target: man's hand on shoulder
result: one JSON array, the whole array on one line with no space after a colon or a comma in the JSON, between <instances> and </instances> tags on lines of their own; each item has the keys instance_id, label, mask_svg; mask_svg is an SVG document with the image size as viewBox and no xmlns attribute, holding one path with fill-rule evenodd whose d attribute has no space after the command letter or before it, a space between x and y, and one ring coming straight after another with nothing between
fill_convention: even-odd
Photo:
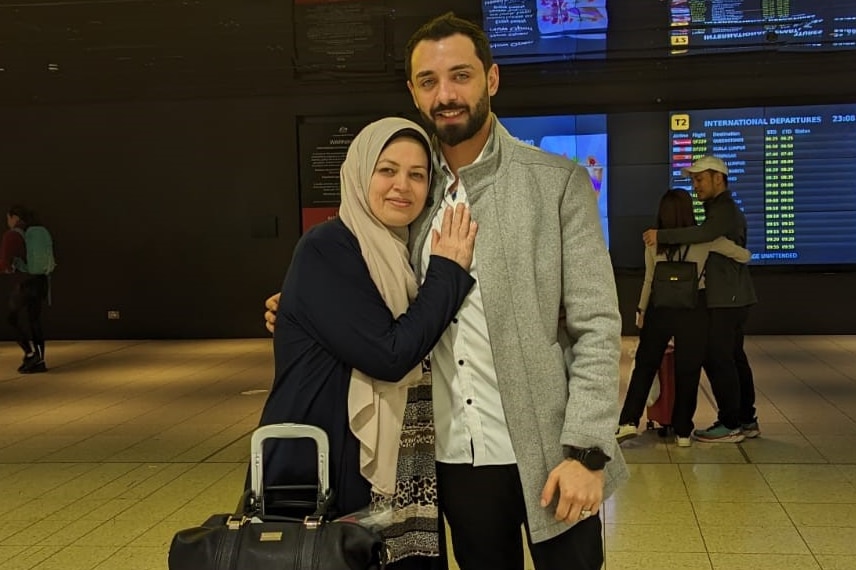
<instances>
[{"instance_id":1,"label":"man's hand on shoulder","mask_svg":"<svg viewBox=\"0 0 856 570\"><path fill-rule=\"evenodd\" d=\"M265 302L266 313L264 313L265 325L268 331L273 335L274 331L276 318L276 312L278 308L280 297L280 292L268 298Z\"/></svg>"},{"instance_id":2,"label":"man's hand on shoulder","mask_svg":"<svg viewBox=\"0 0 856 570\"><path fill-rule=\"evenodd\" d=\"M597 513L602 505L604 489L604 470L590 470L583 465L579 461L566 459L550 472L541 496L541 506L546 507L551 504L554 496L558 490L558 501L555 512L555 519L573 524L580 520Z\"/></svg>"},{"instance_id":3,"label":"man's hand on shoulder","mask_svg":"<svg viewBox=\"0 0 856 570\"><path fill-rule=\"evenodd\" d=\"M652 247L656 247L658 242L657 239L657 235L658 229L647 229L643 234L643 240L646 246Z\"/></svg>"}]
</instances>

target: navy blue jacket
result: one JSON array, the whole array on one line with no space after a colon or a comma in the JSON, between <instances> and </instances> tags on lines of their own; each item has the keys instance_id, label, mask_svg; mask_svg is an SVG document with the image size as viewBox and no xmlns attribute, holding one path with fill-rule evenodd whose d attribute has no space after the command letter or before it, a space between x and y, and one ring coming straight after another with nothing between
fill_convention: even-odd
<instances>
[{"instance_id":1,"label":"navy blue jacket","mask_svg":"<svg viewBox=\"0 0 856 570\"><path fill-rule=\"evenodd\" d=\"M337 219L312 228L299 241L283 284L274 337L275 379L259 424L294 422L320 426L330 439L330 481L337 497L335 504L339 514L346 514L367 506L370 498L370 485L359 473L359 444L348 427L347 398L351 369L356 368L379 380L396 382L421 361L433 347L456 313L474 283L468 272L449 259L433 255L418 296L405 314L396 319L388 308L371 278L355 236ZM316 477L314 446L307 442L278 442L266 449L265 480L268 485L314 482Z\"/></svg>"}]
</instances>

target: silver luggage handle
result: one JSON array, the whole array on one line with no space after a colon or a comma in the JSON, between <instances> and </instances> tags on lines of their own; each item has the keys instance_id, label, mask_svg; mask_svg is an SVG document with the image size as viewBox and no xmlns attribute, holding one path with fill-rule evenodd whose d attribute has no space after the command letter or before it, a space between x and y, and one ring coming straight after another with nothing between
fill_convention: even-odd
<instances>
[{"instance_id":1,"label":"silver luggage handle","mask_svg":"<svg viewBox=\"0 0 856 570\"><path fill-rule=\"evenodd\" d=\"M263 426L254 431L251 438L251 490L255 497L262 498L264 489L263 476L263 445L266 439L293 439L308 438L314 440L317 448L319 493L324 497L329 496L329 444L327 434L319 427L304 424L290 423L283 423Z\"/></svg>"}]
</instances>

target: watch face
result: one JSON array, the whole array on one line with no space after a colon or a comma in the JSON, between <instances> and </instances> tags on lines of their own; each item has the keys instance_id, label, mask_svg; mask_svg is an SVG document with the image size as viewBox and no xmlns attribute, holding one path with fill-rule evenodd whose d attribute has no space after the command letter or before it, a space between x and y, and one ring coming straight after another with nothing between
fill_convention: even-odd
<instances>
[{"instance_id":1,"label":"watch face","mask_svg":"<svg viewBox=\"0 0 856 570\"><path fill-rule=\"evenodd\" d=\"M599 447L594 447L585 449L568 446L564 446L564 456L568 459L574 459L578 461L590 470L601 470L610 459Z\"/></svg>"},{"instance_id":2,"label":"watch face","mask_svg":"<svg viewBox=\"0 0 856 570\"><path fill-rule=\"evenodd\" d=\"M594 470L598 470L603 469L606 463L605 456L601 450L589 450L583 462L588 468Z\"/></svg>"},{"instance_id":3,"label":"watch face","mask_svg":"<svg viewBox=\"0 0 856 570\"><path fill-rule=\"evenodd\" d=\"M586 467L591 470L600 470L604 468L606 463L609 459L601 449L597 447L576 450L575 456L574 458L581 462Z\"/></svg>"}]
</instances>

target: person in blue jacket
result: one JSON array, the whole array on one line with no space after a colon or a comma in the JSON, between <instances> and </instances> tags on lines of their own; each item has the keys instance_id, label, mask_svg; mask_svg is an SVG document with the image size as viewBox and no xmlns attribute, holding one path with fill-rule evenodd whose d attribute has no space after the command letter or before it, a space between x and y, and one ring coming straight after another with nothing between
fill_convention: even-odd
<instances>
[{"instance_id":1,"label":"person in blue jacket","mask_svg":"<svg viewBox=\"0 0 856 570\"><path fill-rule=\"evenodd\" d=\"M422 362L453 318L475 282L469 273L477 227L464 206L448 213L439 232L433 232L430 266L420 288L408 260L408 226L425 207L431 172L430 139L418 124L391 116L368 125L353 140L341 169L341 205L338 217L310 229L298 242L282 288L274 337L275 378L259 424L294 422L322 427L330 440L330 481L335 493L333 507L340 516L372 506L391 507L393 524L384 531L394 568L432 568L446 563L439 547L430 388L422 369ZM276 485L315 482L317 461L312 443L284 440L265 449L265 485Z\"/></svg>"}]
</instances>

